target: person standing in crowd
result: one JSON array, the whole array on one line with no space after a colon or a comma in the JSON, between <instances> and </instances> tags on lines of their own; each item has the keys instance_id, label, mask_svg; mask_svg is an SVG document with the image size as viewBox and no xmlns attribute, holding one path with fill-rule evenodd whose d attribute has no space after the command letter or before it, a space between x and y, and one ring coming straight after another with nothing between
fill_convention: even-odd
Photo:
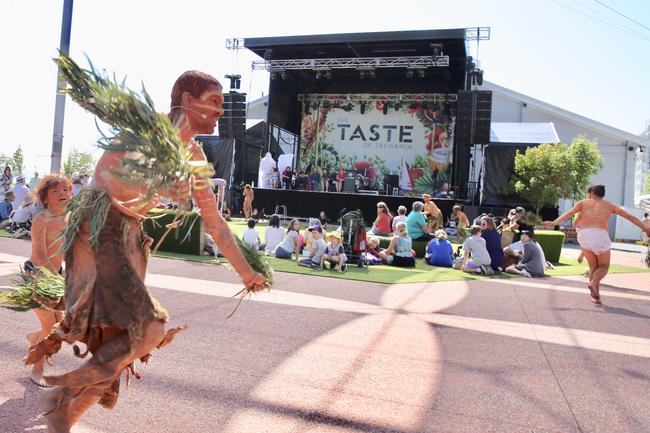
<instances>
[{"instance_id":1,"label":"person standing in crowd","mask_svg":"<svg viewBox=\"0 0 650 433\"><path fill-rule=\"evenodd\" d=\"M469 228L470 224L467 215L462 211L462 207L459 205L455 205L452 209L452 216L449 218L454 220L456 224L457 234L457 241L459 242L465 239L470 235Z\"/></svg>"},{"instance_id":2,"label":"person standing in crowd","mask_svg":"<svg viewBox=\"0 0 650 433\"><path fill-rule=\"evenodd\" d=\"M528 278L534 277L536 278L544 276L545 261L540 248L538 248L534 239L534 232L526 230L520 231L521 240L523 247L523 255L517 264L511 265L506 268L506 272L521 275Z\"/></svg>"},{"instance_id":3,"label":"person standing in crowd","mask_svg":"<svg viewBox=\"0 0 650 433\"><path fill-rule=\"evenodd\" d=\"M424 203L424 213L427 223L428 231L432 233L443 226L443 216L441 211L435 203L431 198L430 194L423 194L422 198Z\"/></svg>"},{"instance_id":4,"label":"person standing in crowd","mask_svg":"<svg viewBox=\"0 0 650 433\"><path fill-rule=\"evenodd\" d=\"M494 273L491 267L491 259L486 247L486 241L481 235L481 227L476 225L472 225L469 230L470 236L465 239L462 248L464 253L461 268L462 272L473 273L480 273L486 275L493 275Z\"/></svg>"},{"instance_id":5,"label":"person standing in crowd","mask_svg":"<svg viewBox=\"0 0 650 433\"><path fill-rule=\"evenodd\" d=\"M384 262L393 266L400 267L415 267L415 261L414 257L415 253L412 248L412 239L409 235L406 223L399 223L396 227L396 231L388 247L384 250L378 253Z\"/></svg>"},{"instance_id":6,"label":"person standing in crowd","mask_svg":"<svg viewBox=\"0 0 650 433\"><path fill-rule=\"evenodd\" d=\"M282 259L291 259L293 253L297 262L300 258L300 250L301 246L300 237L300 222L296 217L290 221L282 242L278 244L274 251L274 257Z\"/></svg>"},{"instance_id":7,"label":"person standing in crowd","mask_svg":"<svg viewBox=\"0 0 650 433\"><path fill-rule=\"evenodd\" d=\"M452 267L453 261L453 246L447 239L447 235L445 231L439 228L434 234L435 237L430 241L425 254L425 261L430 265L444 267Z\"/></svg>"},{"instance_id":8,"label":"person standing in crowd","mask_svg":"<svg viewBox=\"0 0 650 433\"><path fill-rule=\"evenodd\" d=\"M16 179L16 183L14 187L13 186L13 190L15 197L15 203L17 206L21 206L24 199L29 192L29 188L26 184L25 176L19 175Z\"/></svg>"},{"instance_id":9,"label":"person standing in crowd","mask_svg":"<svg viewBox=\"0 0 650 433\"><path fill-rule=\"evenodd\" d=\"M274 213L269 219L268 227L266 229L264 239L265 237L264 249L266 254L271 254L279 244L283 241L284 237L284 230L280 226L280 219L278 215Z\"/></svg>"},{"instance_id":10,"label":"person standing in crowd","mask_svg":"<svg viewBox=\"0 0 650 433\"><path fill-rule=\"evenodd\" d=\"M400 205L398 208L398 215L393 218L392 227L393 231L395 231L396 227L397 224L401 222L406 222L407 218L406 216L407 210L406 206Z\"/></svg>"},{"instance_id":11,"label":"person standing in crowd","mask_svg":"<svg viewBox=\"0 0 650 433\"><path fill-rule=\"evenodd\" d=\"M0 178L0 193L4 193L10 191L12 187L13 183L13 176L12 172L11 167L7 165L4 169L2 176Z\"/></svg>"},{"instance_id":12,"label":"person standing in crowd","mask_svg":"<svg viewBox=\"0 0 650 433\"><path fill-rule=\"evenodd\" d=\"M322 172L321 179L321 191L326 192L330 191L329 190L329 171L325 167Z\"/></svg>"},{"instance_id":13,"label":"person standing in crowd","mask_svg":"<svg viewBox=\"0 0 650 433\"><path fill-rule=\"evenodd\" d=\"M40 181L39 173L37 172L35 172L33 177L30 180L28 186L32 189L36 188L38 184Z\"/></svg>"},{"instance_id":14,"label":"person standing in crowd","mask_svg":"<svg viewBox=\"0 0 650 433\"><path fill-rule=\"evenodd\" d=\"M243 204L243 210L244 218L247 219L251 218L252 214L252 205L254 198L254 192L251 185L247 184L244 186L243 195L244 199Z\"/></svg>"},{"instance_id":15,"label":"person standing in crowd","mask_svg":"<svg viewBox=\"0 0 650 433\"><path fill-rule=\"evenodd\" d=\"M407 231L411 239L417 241L428 241L433 237L429 231L428 232L427 222L422 212L425 205L420 201L415 201L412 205L412 210L407 217L406 223Z\"/></svg>"},{"instance_id":16,"label":"person standing in crowd","mask_svg":"<svg viewBox=\"0 0 650 433\"><path fill-rule=\"evenodd\" d=\"M15 195L12 190L5 193L5 198L0 204L0 228L8 227L11 223L10 217L13 211L13 204L12 204L15 200Z\"/></svg>"},{"instance_id":17,"label":"person standing in crowd","mask_svg":"<svg viewBox=\"0 0 650 433\"><path fill-rule=\"evenodd\" d=\"M291 189L291 184L293 173L290 166L287 166L284 170L282 174L282 182L284 189L289 190Z\"/></svg>"},{"instance_id":18,"label":"person standing in crowd","mask_svg":"<svg viewBox=\"0 0 650 433\"><path fill-rule=\"evenodd\" d=\"M344 168L340 166L336 175L336 182L335 184L336 188L336 192L341 192L343 187L343 183L345 180L346 174Z\"/></svg>"},{"instance_id":19,"label":"person standing in crowd","mask_svg":"<svg viewBox=\"0 0 650 433\"><path fill-rule=\"evenodd\" d=\"M388 236L392 234L392 230L391 221L392 216L385 202L377 202L377 217L372 226L370 233L374 235L381 236Z\"/></svg>"},{"instance_id":20,"label":"person standing in crowd","mask_svg":"<svg viewBox=\"0 0 650 433\"><path fill-rule=\"evenodd\" d=\"M504 269L504 253L501 244L501 238L499 233L496 228L493 217L487 216L482 217L480 222L481 232L481 237L486 241L486 248L489 254L491 261L491 266L494 271L500 271Z\"/></svg>"},{"instance_id":21,"label":"person standing in crowd","mask_svg":"<svg viewBox=\"0 0 650 433\"><path fill-rule=\"evenodd\" d=\"M281 188L280 181L280 175L278 171L277 167L273 167L271 171L270 178L270 188L275 189L279 189Z\"/></svg>"},{"instance_id":22,"label":"person standing in crowd","mask_svg":"<svg viewBox=\"0 0 650 433\"><path fill-rule=\"evenodd\" d=\"M618 215L626 219L641 229L646 235L650 235L650 228L644 226L639 219L625 211L622 207L604 200L605 190L605 185L594 185L588 188L588 198L577 202L574 207L554 220L544 222L549 227L556 226L572 217L576 213L580 212L580 230L577 234L577 238L585 258L589 265L589 288L592 302L600 305L600 282L607 275L610 263L610 252L611 242L608 230L608 223L611 215Z\"/></svg>"}]
</instances>

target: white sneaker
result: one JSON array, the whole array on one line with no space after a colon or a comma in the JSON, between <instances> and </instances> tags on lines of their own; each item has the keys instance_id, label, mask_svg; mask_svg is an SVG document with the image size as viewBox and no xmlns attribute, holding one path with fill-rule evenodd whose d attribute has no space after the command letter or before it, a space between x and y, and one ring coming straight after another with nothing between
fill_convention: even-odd
<instances>
[{"instance_id":1,"label":"white sneaker","mask_svg":"<svg viewBox=\"0 0 650 433\"><path fill-rule=\"evenodd\" d=\"M532 278L532 276L527 270L523 269L521 272L522 275L527 278Z\"/></svg>"}]
</instances>

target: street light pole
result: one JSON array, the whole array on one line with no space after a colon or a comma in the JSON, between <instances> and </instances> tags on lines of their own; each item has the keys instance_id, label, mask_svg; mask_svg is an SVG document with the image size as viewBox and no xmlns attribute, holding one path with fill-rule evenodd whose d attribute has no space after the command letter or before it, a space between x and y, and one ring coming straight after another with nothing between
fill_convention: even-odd
<instances>
[{"instance_id":1,"label":"street light pole","mask_svg":"<svg viewBox=\"0 0 650 433\"><path fill-rule=\"evenodd\" d=\"M50 173L60 172L61 168L61 164L65 107L65 93L66 83L61 74L59 68L57 78L57 87L53 135L51 161ZM60 43L60 50L62 53L69 54L72 15L73 9L73 0L64 0L63 13Z\"/></svg>"}]
</instances>

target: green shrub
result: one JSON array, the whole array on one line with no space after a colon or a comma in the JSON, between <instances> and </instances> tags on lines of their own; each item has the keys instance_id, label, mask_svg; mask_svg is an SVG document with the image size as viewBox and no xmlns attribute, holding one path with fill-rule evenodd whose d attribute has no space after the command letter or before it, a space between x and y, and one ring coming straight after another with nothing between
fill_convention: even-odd
<instances>
[{"instance_id":1,"label":"green shrub","mask_svg":"<svg viewBox=\"0 0 650 433\"><path fill-rule=\"evenodd\" d=\"M547 260L553 263L558 263L560 258L562 248L564 241L565 235L562 231L546 230L535 230L535 238L542 248Z\"/></svg>"},{"instance_id":2,"label":"green shrub","mask_svg":"<svg viewBox=\"0 0 650 433\"><path fill-rule=\"evenodd\" d=\"M193 213L189 215L186 223L171 231L162 242L158 249L162 251L196 255L200 255L201 251L201 219L198 213ZM148 217L154 217L145 219L143 227L147 235L154 239L152 249L157 245L159 240L166 231L165 226L174 220L175 211L163 209L154 209L149 212Z\"/></svg>"}]
</instances>

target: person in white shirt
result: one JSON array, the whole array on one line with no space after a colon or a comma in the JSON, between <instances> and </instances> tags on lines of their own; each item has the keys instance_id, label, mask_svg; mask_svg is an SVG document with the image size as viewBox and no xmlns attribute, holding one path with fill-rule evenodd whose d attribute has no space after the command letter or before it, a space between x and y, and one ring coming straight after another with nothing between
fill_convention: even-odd
<instances>
[{"instance_id":1,"label":"person in white shirt","mask_svg":"<svg viewBox=\"0 0 650 433\"><path fill-rule=\"evenodd\" d=\"M275 214L270 217L269 221L268 226L265 233L265 242L264 249L268 254L272 253L279 244L283 241L285 233L284 230L280 226L280 219L278 215Z\"/></svg>"},{"instance_id":2,"label":"person in white shirt","mask_svg":"<svg viewBox=\"0 0 650 433\"><path fill-rule=\"evenodd\" d=\"M35 198L31 192L26 195L21 206L13 211L12 222L9 230L14 238L29 236L31 230L32 220L35 215L35 206L34 208Z\"/></svg>"},{"instance_id":3,"label":"person in white shirt","mask_svg":"<svg viewBox=\"0 0 650 433\"><path fill-rule=\"evenodd\" d=\"M396 231L396 227L398 223L403 222L405 223L407 218L406 214L408 209L404 206L399 206L398 209L398 215L393 218L392 227L394 232Z\"/></svg>"},{"instance_id":4,"label":"person in white shirt","mask_svg":"<svg viewBox=\"0 0 650 433\"><path fill-rule=\"evenodd\" d=\"M17 206L21 206L25 198L29 192L29 188L26 184L25 176L21 175L17 177L16 182L17 182L13 189L15 196L15 202Z\"/></svg>"},{"instance_id":5,"label":"person in white shirt","mask_svg":"<svg viewBox=\"0 0 650 433\"><path fill-rule=\"evenodd\" d=\"M464 242L462 248L464 252L463 262L461 268L462 272L475 273L480 273L490 275L494 274L494 272L490 266L491 264L491 259L486 247L486 243L485 239L481 237L481 227L473 224L470 228L470 236Z\"/></svg>"},{"instance_id":6,"label":"person in white shirt","mask_svg":"<svg viewBox=\"0 0 650 433\"><path fill-rule=\"evenodd\" d=\"M250 217L247 222L248 227L243 233L242 237L242 241L246 244L258 250L260 246L260 237L258 231L255 229L256 221Z\"/></svg>"}]
</instances>

